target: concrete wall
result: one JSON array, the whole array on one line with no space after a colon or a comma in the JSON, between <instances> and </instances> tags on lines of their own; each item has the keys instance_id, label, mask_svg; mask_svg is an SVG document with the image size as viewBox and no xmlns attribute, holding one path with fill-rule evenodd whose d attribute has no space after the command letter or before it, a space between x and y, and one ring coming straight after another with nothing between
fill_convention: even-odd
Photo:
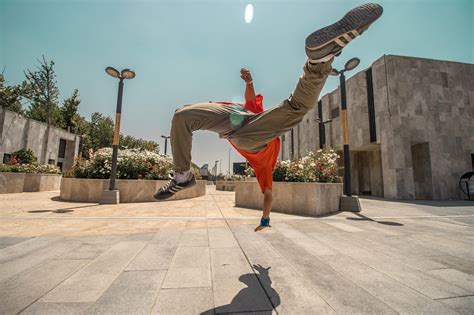
<instances>
[{"instance_id":1,"label":"concrete wall","mask_svg":"<svg viewBox=\"0 0 474 315\"><path fill-rule=\"evenodd\" d=\"M352 181L353 193L358 194L367 191L367 187L379 187L371 193L389 198L404 199L458 199L463 197L457 186L459 178L463 173L471 170L471 155L474 151L474 65L453 62L389 55L380 58L372 64L372 71L374 98L376 141L371 143L370 137L366 74L364 69L347 80L348 126L352 165ZM340 95L338 89L321 97L323 108L323 120L333 119L332 123L326 124L326 144L339 150L341 146ZM299 146L304 149L319 145L319 132L317 127L310 126L306 120L299 125L300 131ZM288 145L282 148L281 158L289 155L284 151L291 145L288 140ZM306 116L317 117L317 107ZM371 184L366 183L369 177ZM359 154L353 152L368 152ZM422 143L425 147L418 147Z\"/></svg>"},{"instance_id":2,"label":"concrete wall","mask_svg":"<svg viewBox=\"0 0 474 315\"><path fill-rule=\"evenodd\" d=\"M63 166L63 171L72 167L74 161L74 157L78 154L80 137L74 134L58 128L48 126L44 123L29 119L17 113L6 110L0 107L0 162L2 162L5 153L11 153L20 149L27 148L31 149L37 157L40 164L48 164L49 160L53 160L56 165L58 161L58 152L60 139L66 140L66 154Z\"/></svg>"}]
</instances>

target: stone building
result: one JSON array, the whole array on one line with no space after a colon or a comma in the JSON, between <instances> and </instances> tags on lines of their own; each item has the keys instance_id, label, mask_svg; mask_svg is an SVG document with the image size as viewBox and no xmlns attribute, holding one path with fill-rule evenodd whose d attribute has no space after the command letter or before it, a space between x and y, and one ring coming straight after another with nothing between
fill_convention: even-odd
<instances>
[{"instance_id":1,"label":"stone building","mask_svg":"<svg viewBox=\"0 0 474 315\"><path fill-rule=\"evenodd\" d=\"M371 195L399 199L430 199L439 200L464 198L458 187L459 176L474 169L474 65L462 63L391 55L384 55L373 63L370 68L359 72L346 81L347 95L349 140L351 155L351 175L352 193L358 195ZM286 159L304 155L307 151L319 149L323 143L342 152L340 108L340 93L337 89L321 97L317 105L305 117L299 125L282 136L282 148L279 158ZM317 122L318 117L322 121L333 120L323 125Z\"/></svg>"},{"instance_id":2,"label":"stone building","mask_svg":"<svg viewBox=\"0 0 474 315\"><path fill-rule=\"evenodd\" d=\"M3 109L0 105L0 162L7 162L11 153L21 149L32 149L40 164L54 164L59 166L63 171L71 168L74 161L74 157L78 155L79 147L80 137L74 134L61 129L49 126L42 122L27 118L17 113Z\"/></svg>"}]
</instances>

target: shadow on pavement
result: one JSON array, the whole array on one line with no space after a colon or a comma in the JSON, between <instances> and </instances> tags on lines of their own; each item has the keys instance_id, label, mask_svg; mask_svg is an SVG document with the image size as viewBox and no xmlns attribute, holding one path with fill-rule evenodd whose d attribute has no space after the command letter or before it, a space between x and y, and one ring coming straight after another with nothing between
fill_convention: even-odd
<instances>
[{"instance_id":1,"label":"shadow on pavement","mask_svg":"<svg viewBox=\"0 0 474 315\"><path fill-rule=\"evenodd\" d=\"M254 265L253 268L258 271L257 277L252 273L244 274L239 277L239 280L248 286L239 292L232 300L230 304L220 306L206 311L202 313L207 315L211 314L256 312L263 315L271 315L273 311L280 303L280 299L279 295L271 286L272 282L269 276L269 269L272 267L265 268L260 265ZM264 291L262 293L262 286Z\"/></svg>"},{"instance_id":2,"label":"shadow on pavement","mask_svg":"<svg viewBox=\"0 0 474 315\"><path fill-rule=\"evenodd\" d=\"M474 201L464 200L458 199L460 200L405 200L391 199L374 196L360 195L359 198L362 199L382 201L390 203L396 203L407 204L420 205L434 207L466 207L474 205Z\"/></svg>"},{"instance_id":3,"label":"shadow on pavement","mask_svg":"<svg viewBox=\"0 0 474 315\"><path fill-rule=\"evenodd\" d=\"M378 221L370 218L359 213L353 213L359 217L357 218L349 217L345 218L349 220L360 221L370 221L385 225L396 226L403 226L403 224L401 223L389 221Z\"/></svg>"}]
</instances>

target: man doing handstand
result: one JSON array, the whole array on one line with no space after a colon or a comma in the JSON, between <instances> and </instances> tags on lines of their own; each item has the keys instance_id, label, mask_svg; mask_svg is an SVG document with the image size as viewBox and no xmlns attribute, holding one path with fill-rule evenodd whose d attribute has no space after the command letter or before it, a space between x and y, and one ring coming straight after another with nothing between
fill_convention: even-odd
<instances>
[{"instance_id":1,"label":"man doing handstand","mask_svg":"<svg viewBox=\"0 0 474 315\"><path fill-rule=\"evenodd\" d=\"M308 59L303 68L303 74L300 78L293 93L276 107L263 111L262 95L255 96L250 73L247 69L241 69L241 75L246 83L245 104L218 102L198 103L184 106L176 110L172 120L171 141L175 175L171 180L159 189L154 196L157 200L167 199L183 189L189 188L195 185L195 178L190 170L192 138L192 133L197 130L207 130L215 132L227 140L247 159L254 170L264 197L263 213L260 224L255 230L270 226L270 215L272 200L272 173L277 159L280 146L279 136L286 132L298 124L309 110L313 108L328 76L332 69L331 65L334 57L339 56L342 50L348 43L361 34L382 14L383 10L379 4L368 3L352 9L340 20L309 35L306 39L306 52Z\"/></svg>"}]
</instances>

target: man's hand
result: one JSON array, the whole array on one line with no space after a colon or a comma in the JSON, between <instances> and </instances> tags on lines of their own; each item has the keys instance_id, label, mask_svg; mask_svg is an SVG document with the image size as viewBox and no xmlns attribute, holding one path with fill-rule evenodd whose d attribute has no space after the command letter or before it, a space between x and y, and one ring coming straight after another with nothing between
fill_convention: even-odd
<instances>
[{"instance_id":1,"label":"man's hand","mask_svg":"<svg viewBox=\"0 0 474 315\"><path fill-rule=\"evenodd\" d=\"M249 70L245 68L241 68L240 73L241 71L241 78L248 84L252 83L252 78L251 74Z\"/></svg>"}]
</instances>

